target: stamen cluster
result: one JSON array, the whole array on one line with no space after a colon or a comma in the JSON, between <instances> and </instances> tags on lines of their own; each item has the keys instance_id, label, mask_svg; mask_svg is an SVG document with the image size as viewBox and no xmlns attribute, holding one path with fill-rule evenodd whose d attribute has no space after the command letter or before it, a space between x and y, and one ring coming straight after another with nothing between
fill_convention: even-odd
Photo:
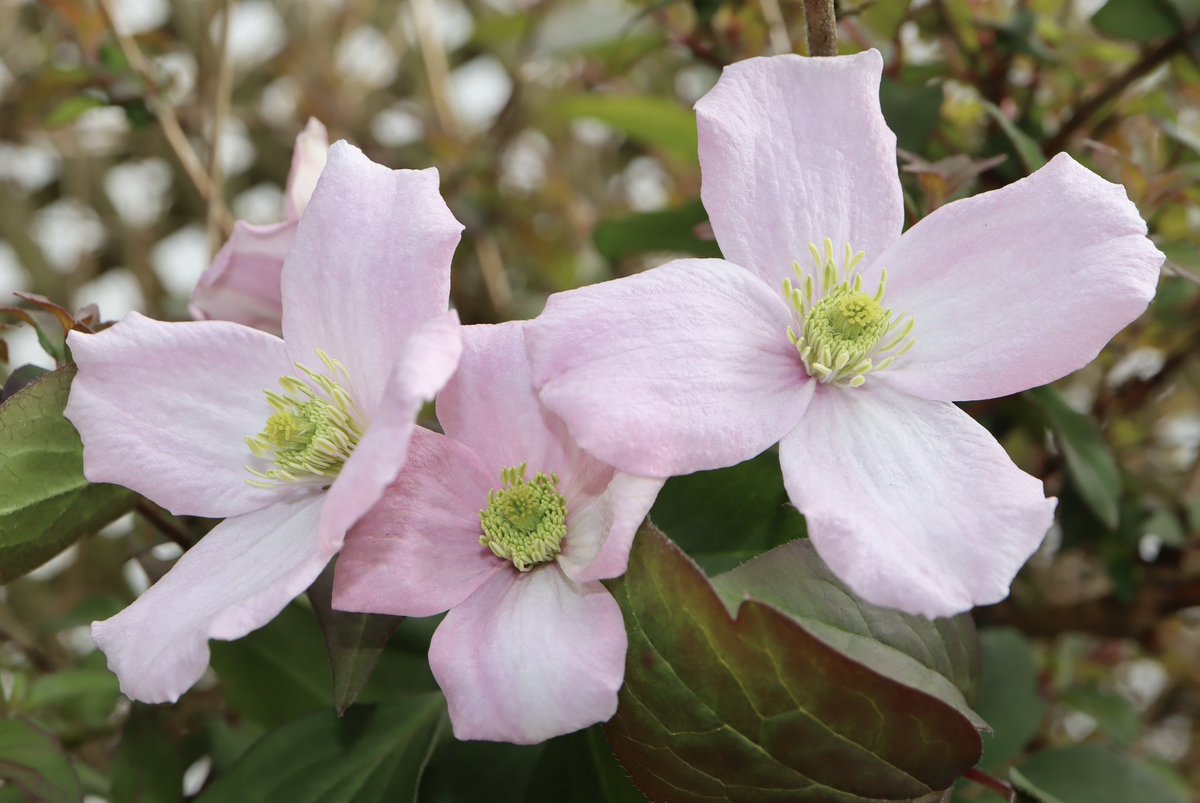
<instances>
[{"instance_id":1,"label":"stamen cluster","mask_svg":"<svg viewBox=\"0 0 1200 803\"><path fill-rule=\"evenodd\" d=\"M857 270L865 255L846 245L841 266L835 262L832 240L825 238L823 253L815 244L809 244L814 264L813 273L806 273L796 261L792 264L799 284L794 284L790 278L784 280L783 291L797 318L798 327L788 327L788 337L799 353L808 373L822 383L834 383L853 388L861 386L871 372L885 369L916 345L911 335L916 322L911 316L897 315L883 306L888 272L882 272L876 292L870 296L864 289L863 277ZM815 275L821 276L819 294Z\"/></svg>"},{"instance_id":2,"label":"stamen cluster","mask_svg":"<svg viewBox=\"0 0 1200 803\"><path fill-rule=\"evenodd\" d=\"M273 467L265 471L246 466L254 478L246 481L252 486L264 488L315 481L323 483L336 477L362 437L362 430L357 420L358 410L351 395L335 377L348 380L345 365L319 350L318 355L327 373L318 373L300 364L295 364L305 379L290 376L279 379L284 392L265 391L269 404L275 410L258 436L246 438L246 444L255 456L272 462Z\"/></svg>"},{"instance_id":3,"label":"stamen cluster","mask_svg":"<svg viewBox=\"0 0 1200 803\"><path fill-rule=\"evenodd\" d=\"M479 513L483 533L479 541L499 558L510 560L519 571L528 571L535 565L552 560L561 552L561 545L566 532L567 504L557 489L559 478L554 474L538 473L531 482L525 479L526 465L504 468L501 475L502 490L490 490L487 508Z\"/></svg>"}]
</instances>

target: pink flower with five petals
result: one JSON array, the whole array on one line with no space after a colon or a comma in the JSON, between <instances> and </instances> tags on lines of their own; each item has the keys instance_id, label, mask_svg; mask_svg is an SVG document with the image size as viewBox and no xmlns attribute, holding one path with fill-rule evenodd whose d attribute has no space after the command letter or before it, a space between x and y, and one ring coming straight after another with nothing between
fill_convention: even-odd
<instances>
[{"instance_id":1,"label":"pink flower with five petals","mask_svg":"<svg viewBox=\"0 0 1200 803\"><path fill-rule=\"evenodd\" d=\"M237 322L279 335L282 331L281 275L285 258L295 238L298 222L306 207L328 158L329 144L325 125L312 117L296 139L284 196L284 220L278 224L257 225L238 220L230 237L199 280L192 296L189 309L195 320L223 320Z\"/></svg>"},{"instance_id":2,"label":"pink flower with five petals","mask_svg":"<svg viewBox=\"0 0 1200 803\"><path fill-rule=\"evenodd\" d=\"M446 435L420 430L413 435L408 463L378 505L351 530L335 569L334 606L344 610L424 617L450 610L432 638L429 654L430 665L446 697L456 737L533 744L610 718L616 709L627 644L621 610L600 581L624 573L633 536L652 504L663 481L626 475L581 452L567 435L564 426L538 403L526 354L523 323L464 327L461 367L437 398L437 412Z\"/></svg>"},{"instance_id":3,"label":"pink flower with five petals","mask_svg":"<svg viewBox=\"0 0 1200 803\"><path fill-rule=\"evenodd\" d=\"M70 333L69 344L79 368L65 413L82 435L87 479L126 485L178 515L226 518L179 559L169 572L121 613L91 628L127 696L147 702L174 701L199 678L208 664L208 639L236 639L268 622L294 597L308 587L341 546L346 530L378 500L404 464L417 413L454 372L462 348L457 314L448 310L450 261L462 229L439 195L437 171L394 171L372 163L356 147L335 143L282 270L283 338L224 320L164 324L135 314L99 334Z\"/></svg>"},{"instance_id":4,"label":"pink flower with five petals","mask_svg":"<svg viewBox=\"0 0 1200 803\"><path fill-rule=\"evenodd\" d=\"M1005 598L1013 577L1052 523L1055 500L1044 498L1041 483L1017 469L993 437L951 402L1008 395L1055 380L1087 364L1114 334L1142 313L1153 295L1163 256L1146 237L1146 226L1124 191L1061 154L1034 174L1003 189L950 203L902 234L904 215L893 134L883 120L878 95L883 59L870 51L853 56L811 59L793 56L751 59L726 68L717 86L696 104L705 207L726 260L679 260L640 275L554 296L527 334L539 395L584 449L625 473L668 476L738 464L777 443L789 498L807 517L810 538L825 561L856 592L870 602L930 616L948 615Z\"/></svg>"}]
</instances>

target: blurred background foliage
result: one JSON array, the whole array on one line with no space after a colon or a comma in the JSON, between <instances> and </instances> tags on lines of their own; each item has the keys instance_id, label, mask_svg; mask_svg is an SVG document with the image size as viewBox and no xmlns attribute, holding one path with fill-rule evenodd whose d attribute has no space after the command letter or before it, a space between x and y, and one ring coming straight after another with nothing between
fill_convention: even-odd
<instances>
[{"instance_id":1,"label":"blurred background foliage","mask_svg":"<svg viewBox=\"0 0 1200 803\"><path fill-rule=\"evenodd\" d=\"M93 303L108 321L136 309L159 318L185 319L188 294L233 220L278 221L293 138L310 115L390 167L439 167L444 197L467 229L455 260L453 302L467 324L535 316L549 293L632 273L679 254L717 255L701 206L692 103L714 84L722 65L746 57L805 49L800 0L104 0L6 0L0 10L0 301L25 310L1 320L8 391L61 356L61 341L33 330L47 315L8 291L37 293L75 311ZM1085 369L1050 388L967 406L1060 501L1058 522L1003 604L976 611L984 660L978 712L993 725L980 768L1064 802L1195 800L1200 780L1200 85L1200 1L1184 0L845 0L839 6L842 51L877 47L884 53L883 109L898 139L910 224L949 200L1011 183L1063 149L1128 191L1169 260L1153 307ZM145 503L0 591L0 761L44 782L33 799L142 800L411 799L418 779L405 777L406 755L439 744L421 785L421 800L637 800L596 729L532 749L448 743L437 699L396 692L436 692L422 655L432 625L412 620L375 635L380 664L356 705L341 721L329 714L331 675L316 604L297 602L271 625L239 642L213 644L213 672L175 707L130 706L89 638L87 624L116 612L151 582L212 522L175 520ZM710 571L722 571L804 530L768 457L743 467L671 481L653 516ZM383 732L375 752L338 751L347 733ZM326 782L343 797L305 797L295 791L319 776ZM255 770L273 761L293 773L282 787ZM963 786L959 801L999 799L981 786ZM105 498L107 518L135 503ZM19 785L6 785L0 801L25 799ZM67 518L102 504L78 498Z\"/></svg>"}]
</instances>

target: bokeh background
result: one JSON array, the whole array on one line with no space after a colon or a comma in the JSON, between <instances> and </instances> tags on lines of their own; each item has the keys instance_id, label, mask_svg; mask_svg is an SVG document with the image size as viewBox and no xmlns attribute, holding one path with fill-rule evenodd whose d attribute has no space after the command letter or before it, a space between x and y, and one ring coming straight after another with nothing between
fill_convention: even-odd
<instances>
[{"instance_id":1,"label":"bokeh background","mask_svg":"<svg viewBox=\"0 0 1200 803\"><path fill-rule=\"evenodd\" d=\"M452 300L467 324L535 316L551 292L632 273L681 254L717 255L702 210L692 104L715 83L723 64L751 56L805 50L800 0L408 0L0 0L0 306L11 304L10 291L32 291L73 309L95 303L106 320L138 310L159 318L185 319L188 295L233 220L278 221L293 139L310 115L390 167L439 167L444 197L467 229L455 259ZM967 406L1061 502L1058 522L1004 604L977 611L985 659L979 711L997 727L982 766L998 773L1025 754L1060 756L1048 771L1082 778L1097 756L1112 756L1188 800L1200 784L1200 78L1200 2L1188 0L845 0L839 4L842 51L878 47L886 58L883 109L898 137L910 224L949 200L1011 183L1062 149L1128 190L1168 260L1152 310L1116 339L1094 364L1045 391ZM34 720L64 745L91 800L193 798L266 730L329 701L318 679L279 666L321 662L320 645L295 638L213 656L217 670L177 707L130 707L91 642L86 624L115 612L167 568L181 551L149 509L131 513L0 591L0 714ZM8 317L0 377L25 364L55 366L30 327ZM167 780L129 781L138 761L164 766ZM416 624L397 638L419 645L428 632ZM166 522L193 538L206 522ZM714 514L736 544L741 522ZM407 652L388 665L420 673ZM160 797L132 796L129 790L154 787ZM981 789L968 789L961 800L988 799ZM0 787L0 800L21 799L12 787Z\"/></svg>"}]
</instances>

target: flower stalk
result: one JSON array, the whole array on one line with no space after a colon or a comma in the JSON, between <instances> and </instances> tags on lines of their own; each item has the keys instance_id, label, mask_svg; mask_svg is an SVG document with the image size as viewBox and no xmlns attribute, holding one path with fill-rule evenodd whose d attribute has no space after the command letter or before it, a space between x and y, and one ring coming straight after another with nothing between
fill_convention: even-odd
<instances>
[{"instance_id":1,"label":"flower stalk","mask_svg":"<svg viewBox=\"0 0 1200 803\"><path fill-rule=\"evenodd\" d=\"M838 54L835 0L804 0L808 48L809 56L820 57L836 56Z\"/></svg>"}]
</instances>

